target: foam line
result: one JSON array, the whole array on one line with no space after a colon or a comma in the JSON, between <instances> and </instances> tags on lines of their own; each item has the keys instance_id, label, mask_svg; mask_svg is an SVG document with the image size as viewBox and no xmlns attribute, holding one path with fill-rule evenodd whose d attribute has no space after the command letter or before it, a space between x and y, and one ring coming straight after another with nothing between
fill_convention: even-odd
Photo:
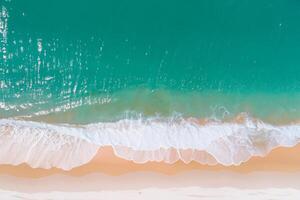
<instances>
[{"instance_id":1,"label":"foam line","mask_svg":"<svg viewBox=\"0 0 300 200\"><path fill-rule=\"evenodd\" d=\"M202 124L194 119L150 119L144 119L134 120L124 119L116 122L106 123L99 123L84 125L55 124L9 119L4 119L0 120L0 164L8 164L17 165L22 163L26 163L35 168L38 167L47 169L54 167L69 170L73 168L89 162L97 153L99 149L104 146L109 146L113 147L115 154L119 157L139 163L145 163L149 161L153 161L171 163L181 160L187 163L194 161L204 164L214 165L218 163L227 166L234 165L238 165L248 160L253 156L264 156L273 149L279 146L290 147L295 145L299 142L300 134L300 125L294 124L278 126L264 123L260 121L248 118L242 122L219 122L213 121Z\"/></svg>"}]
</instances>

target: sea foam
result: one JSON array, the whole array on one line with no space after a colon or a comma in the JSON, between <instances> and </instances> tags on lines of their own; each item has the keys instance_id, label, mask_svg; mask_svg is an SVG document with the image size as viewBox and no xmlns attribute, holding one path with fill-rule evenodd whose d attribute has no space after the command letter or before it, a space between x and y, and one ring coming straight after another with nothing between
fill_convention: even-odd
<instances>
[{"instance_id":1,"label":"sea foam","mask_svg":"<svg viewBox=\"0 0 300 200\"><path fill-rule=\"evenodd\" d=\"M67 170L80 166L91 161L101 147L110 146L114 149L115 155L128 160L131 160L136 163L145 163L151 161L171 163L181 160L186 163L193 161L210 165L221 164L227 166L234 165L238 165L248 160L253 156L264 156L277 146L291 147L297 144L300 138L300 125L296 124L282 125L276 125L267 124L257 120L249 118L240 122L231 122L209 121L205 123L201 123L194 119L178 119L174 120L170 119L125 119L115 122L97 123L85 125L56 124L10 119L0 119L0 164L5 164L18 165L24 162L34 168L43 168L48 169L54 167Z\"/></svg>"}]
</instances>

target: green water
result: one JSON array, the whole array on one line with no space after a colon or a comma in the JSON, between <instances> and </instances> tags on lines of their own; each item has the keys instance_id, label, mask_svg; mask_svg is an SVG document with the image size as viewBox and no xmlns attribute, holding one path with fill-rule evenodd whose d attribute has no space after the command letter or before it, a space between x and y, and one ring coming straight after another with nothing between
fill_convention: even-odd
<instances>
[{"instance_id":1,"label":"green water","mask_svg":"<svg viewBox=\"0 0 300 200\"><path fill-rule=\"evenodd\" d=\"M226 1L208 0L174 1L141 1L63 0L30 0L26 1L12 0L5 0L0 3L2 11L0 15L0 118L37 114L38 112L51 113L57 121L83 123L123 118L131 112L147 116L169 116L175 113L188 117L215 117L220 118L233 117L242 112L247 112L256 117L274 122L299 119L300 81L300 2L295 0L230 0Z\"/></svg>"}]
</instances>

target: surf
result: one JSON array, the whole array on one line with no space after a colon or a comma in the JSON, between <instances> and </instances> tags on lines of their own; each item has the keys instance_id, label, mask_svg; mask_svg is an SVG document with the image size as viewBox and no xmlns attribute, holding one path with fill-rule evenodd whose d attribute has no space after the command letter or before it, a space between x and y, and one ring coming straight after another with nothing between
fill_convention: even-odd
<instances>
[{"instance_id":1,"label":"surf","mask_svg":"<svg viewBox=\"0 0 300 200\"><path fill-rule=\"evenodd\" d=\"M186 119L158 118L147 118L145 119L124 119L114 122L93 123L84 125L68 124L51 124L47 123L12 119L0 119L0 143L1 147L0 158L0 164L18 165L24 163L34 168L59 168L65 170L70 170L74 168L90 162L97 153L100 148L109 146L113 148L115 155L124 159L132 161L136 163L159 162L163 162L171 164L180 160L186 163L193 161L203 164L210 165L220 164L226 166L239 165L254 156L265 156L273 149L277 147L292 147L299 143L300 135L300 124L274 125L268 124L256 119L250 118L228 122L208 120L201 120L193 118Z\"/></svg>"}]
</instances>

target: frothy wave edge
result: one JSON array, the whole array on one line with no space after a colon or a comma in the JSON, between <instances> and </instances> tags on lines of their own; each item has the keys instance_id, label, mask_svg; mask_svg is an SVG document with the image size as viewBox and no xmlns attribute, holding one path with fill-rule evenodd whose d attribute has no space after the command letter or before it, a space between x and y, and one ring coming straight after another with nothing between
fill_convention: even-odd
<instances>
[{"instance_id":1,"label":"frothy wave edge","mask_svg":"<svg viewBox=\"0 0 300 200\"><path fill-rule=\"evenodd\" d=\"M272 125L249 117L242 121L223 122L217 121L209 121L204 123L195 119L182 119L178 120L162 119L125 119L115 122L97 123L85 125L56 124L10 119L0 119L0 164L18 165L23 163L27 164L33 168L42 168L46 169L57 168L65 170L69 170L87 163L93 159L101 147L110 146L113 148L115 155L127 160L131 160L136 163L145 163L150 161L170 163L171 164L179 160L188 163L195 161L202 164L212 165L221 164L225 166L239 165L254 156L265 156L273 149L280 146L285 147L290 147L294 146L299 142L300 136L300 125L296 124L282 125Z\"/></svg>"}]
</instances>

